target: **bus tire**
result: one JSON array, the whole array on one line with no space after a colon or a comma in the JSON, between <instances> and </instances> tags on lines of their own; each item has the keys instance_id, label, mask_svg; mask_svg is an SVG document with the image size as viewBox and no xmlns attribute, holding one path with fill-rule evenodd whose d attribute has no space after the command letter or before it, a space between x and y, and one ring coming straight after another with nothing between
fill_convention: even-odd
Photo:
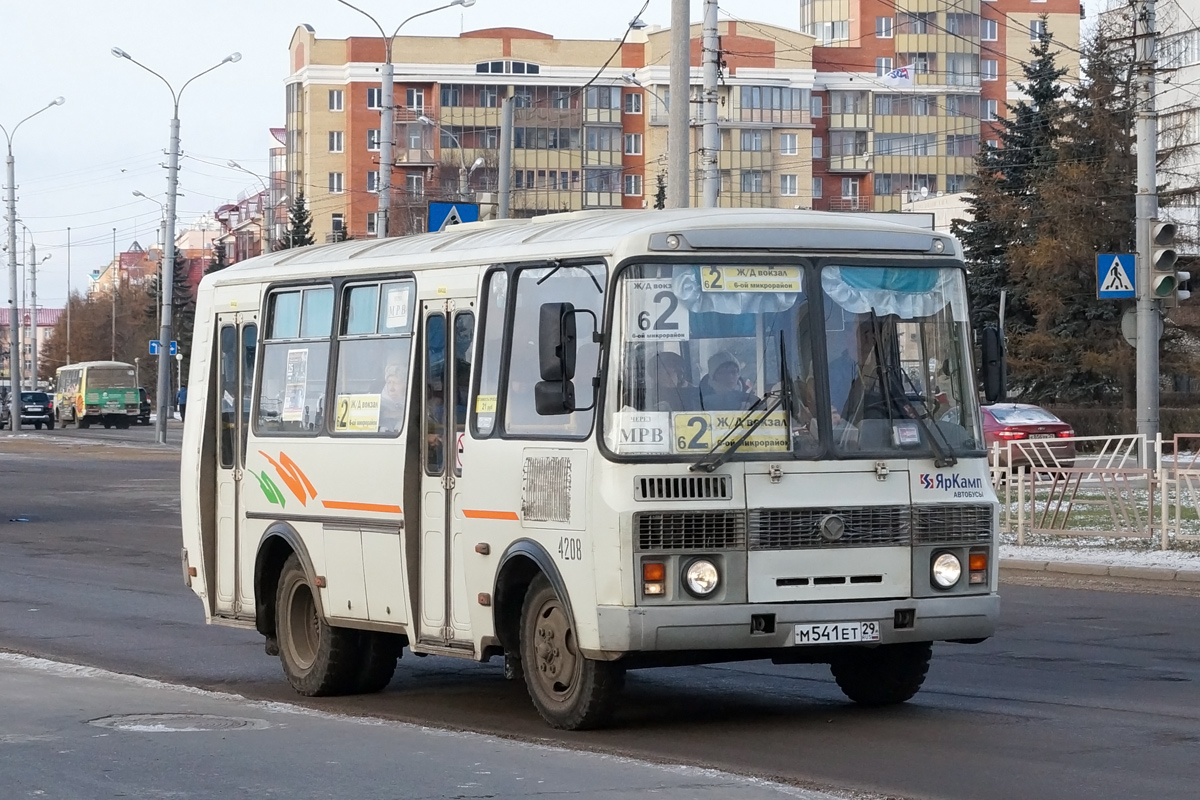
<instances>
[{"instance_id":1,"label":"bus tire","mask_svg":"<svg viewBox=\"0 0 1200 800\"><path fill-rule=\"evenodd\" d=\"M567 608L545 576L539 573L530 584L522 608L520 634L520 651L526 686L535 707L546 722L554 728L565 730L584 730L602 726L611 716L619 687L620 667L614 663L587 659L579 650Z\"/></svg>"},{"instance_id":2,"label":"bus tire","mask_svg":"<svg viewBox=\"0 0 1200 800\"><path fill-rule=\"evenodd\" d=\"M298 556L293 553L285 562L278 582L276 606L276 628L281 663L286 677L296 692L304 696L324 696L345 694L354 691L357 642L357 632L329 625L320 615L315 593Z\"/></svg>"},{"instance_id":3,"label":"bus tire","mask_svg":"<svg viewBox=\"0 0 1200 800\"><path fill-rule=\"evenodd\" d=\"M926 676L932 654L932 644L927 642L884 645L873 648L856 648L847 651L832 662L830 667L837 684L847 698L860 705L877 707L902 703L912 698L920 689Z\"/></svg>"},{"instance_id":4,"label":"bus tire","mask_svg":"<svg viewBox=\"0 0 1200 800\"><path fill-rule=\"evenodd\" d=\"M380 692L390 683L395 671L405 643L404 637L396 634L362 631L359 637L357 673L354 683L354 692L364 694Z\"/></svg>"},{"instance_id":5,"label":"bus tire","mask_svg":"<svg viewBox=\"0 0 1200 800\"><path fill-rule=\"evenodd\" d=\"M91 420L87 416L76 417L76 427L79 429L86 429L90 427Z\"/></svg>"}]
</instances>

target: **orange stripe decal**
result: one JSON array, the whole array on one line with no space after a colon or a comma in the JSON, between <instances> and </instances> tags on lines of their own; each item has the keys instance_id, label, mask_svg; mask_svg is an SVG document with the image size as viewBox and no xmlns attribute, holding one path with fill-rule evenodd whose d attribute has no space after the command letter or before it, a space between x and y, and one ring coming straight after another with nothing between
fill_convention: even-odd
<instances>
[{"instance_id":1,"label":"orange stripe decal","mask_svg":"<svg viewBox=\"0 0 1200 800\"><path fill-rule=\"evenodd\" d=\"M514 512L506 511L468 510L463 510L464 517L475 519L508 520L515 521L519 521L519 516Z\"/></svg>"},{"instance_id":2,"label":"orange stripe decal","mask_svg":"<svg viewBox=\"0 0 1200 800\"><path fill-rule=\"evenodd\" d=\"M397 505L364 503L337 501L322 501L323 506L327 509L399 514L402 513L401 507Z\"/></svg>"}]
</instances>

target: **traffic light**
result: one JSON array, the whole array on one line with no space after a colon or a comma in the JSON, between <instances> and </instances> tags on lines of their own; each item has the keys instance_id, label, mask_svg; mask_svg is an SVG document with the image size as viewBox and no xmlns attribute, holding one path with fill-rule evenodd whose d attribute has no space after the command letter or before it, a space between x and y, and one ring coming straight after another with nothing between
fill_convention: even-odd
<instances>
[{"instance_id":1,"label":"traffic light","mask_svg":"<svg viewBox=\"0 0 1200 800\"><path fill-rule=\"evenodd\" d=\"M1179 300L1190 298L1190 292L1179 287L1191 278L1190 273L1176 270L1178 255L1173 246L1177 228L1174 223L1151 220L1151 289L1153 297L1164 301L1164 306L1175 307Z\"/></svg>"}]
</instances>

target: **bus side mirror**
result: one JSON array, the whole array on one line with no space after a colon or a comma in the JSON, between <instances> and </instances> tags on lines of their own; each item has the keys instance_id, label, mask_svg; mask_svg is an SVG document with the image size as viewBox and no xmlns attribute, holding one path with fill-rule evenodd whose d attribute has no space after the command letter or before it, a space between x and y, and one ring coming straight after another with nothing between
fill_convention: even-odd
<instances>
[{"instance_id":1,"label":"bus side mirror","mask_svg":"<svg viewBox=\"0 0 1200 800\"><path fill-rule=\"evenodd\" d=\"M1006 391L1006 369L1003 339L1000 330L992 325L983 329L981 347L982 354L981 375L985 398L990 404L1004 399Z\"/></svg>"},{"instance_id":2,"label":"bus side mirror","mask_svg":"<svg viewBox=\"0 0 1200 800\"><path fill-rule=\"evenodd\" d=\"M576 334L575 311L572 303L547 303L540 306L539 333L539 351L540 373L542 381L555 381L570 380L574 378L576 359Z\"/></svg>"},{"instance_id":3,"label":"bus side mirror","mask_svg":"<svg viewBox=\"0 0 1200 800\"><path fill-rule=\"evenodd\" d=\"M535 409L539 415L550 416L572 413L575 409L574 377L577 345L575 311L572 303L547 303L540 306L538 351L541 381L534 386Z\"/></svg>"}]
</instances>

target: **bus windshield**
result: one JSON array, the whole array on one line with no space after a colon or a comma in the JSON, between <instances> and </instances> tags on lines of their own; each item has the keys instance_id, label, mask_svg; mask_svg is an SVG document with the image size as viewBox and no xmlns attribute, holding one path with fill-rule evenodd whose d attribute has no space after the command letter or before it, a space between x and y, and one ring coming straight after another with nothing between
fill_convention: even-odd
<instances>
[{"instance_id":1,"label":"bus windshield","mask_svg":"<svg viewBox=\"0 0 1200 800\"><path fill-rule=\"evenodd\" d=\"M88 381L89 389L108 388L135 388L135 377L133 368L123 367L93 367L88 370Z\"/></svg>"},{"instance_id":2,"label":"bus windshield","mask_svg":"<svg viewBox=\"0 0 1200 800\"><path fill-rule=\"evenodd\" d=\"M812 282L813 273L798 264L639 264L623 272L618 287L604 420L605 444L615 455L691 461L734 447L734 458L786 454L802 459L932 456L943 461L982 451L975 397L969 368L965 286L960 269L826 266Z\"/></svg>"}]
</instances>

